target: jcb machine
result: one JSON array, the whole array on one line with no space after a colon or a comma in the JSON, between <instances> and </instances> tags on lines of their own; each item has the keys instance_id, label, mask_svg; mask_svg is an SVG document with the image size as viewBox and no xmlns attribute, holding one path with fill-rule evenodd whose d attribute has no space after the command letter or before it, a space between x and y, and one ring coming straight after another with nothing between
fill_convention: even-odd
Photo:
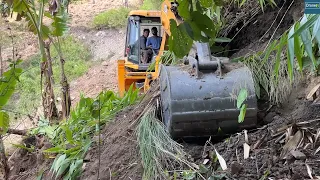
<instances>
[{"instance_id":1,"label":"jcb machine","mask_svg":"<svg viewBox=\"0 0 320 180\"><path fill-rule=\"evenodd\" d=\"M196 51L196 56L189 55L185 59L189 66L196 74L191 76L190 71L180 66L167 66L159 63L162 53L168 49L168 44L170 33L170 19L175 19L179 25L179 21L170 9L175 4L169 0L165 0L162 4L161 11L145 11L139 10L130 12L127 25L127 31L125 53L125 60L118 60L118 82L119 92L121 96L127 91L132 83L135 88L141 88L145 93L150 87L150 82L158 78L160 81L160 91L162 120L173 139L188 137L202 137L216 135L220 129L225 133L231 133L242 129L256 126L257 120L257 102L252 74L247 67L243 67L232 69L229 68L229 72L225 72L221 78L219 70L224 67L227 69L228 64L224 64L219 59L211 55L209 44L205 43L194 42L194 46ZM240 112L236 104L236 98L241 88L246 88L248 93L246 102L247 106L244 123L238 123L238 116ZM149 31L159 36L161 41L159 49L148 48L148 43L144 44L146 39L142 35L147 36ZM155 62L156 65L153 71L147 71L148 67Z\"/></svg>"}]
</instances>

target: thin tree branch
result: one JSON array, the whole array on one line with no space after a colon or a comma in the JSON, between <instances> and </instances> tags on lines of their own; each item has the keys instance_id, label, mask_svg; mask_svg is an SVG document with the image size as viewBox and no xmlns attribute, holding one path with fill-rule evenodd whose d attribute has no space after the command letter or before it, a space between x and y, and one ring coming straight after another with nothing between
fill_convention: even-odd
<instances>
[{"instance_id":1,"label":"thin tree branch","mask_svg":"<svg viewBox=\"0 0 320 180\"><path fill-rule=\"evenodd\" d=\"M24 136L28 136L27 135L28 130L24 130L12 129L9 128L7 132L8 134L12 134Z\"/></svg>"}]
</instances>

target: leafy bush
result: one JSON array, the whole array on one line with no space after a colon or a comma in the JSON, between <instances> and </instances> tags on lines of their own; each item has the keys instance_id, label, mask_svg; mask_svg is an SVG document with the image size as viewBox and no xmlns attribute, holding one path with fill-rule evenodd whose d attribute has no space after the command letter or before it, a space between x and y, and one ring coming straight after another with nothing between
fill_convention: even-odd
<instances>
[{"instance_id":1,"label":"leafy bush","mask_svg":"<svg viewBox=\"0 0 320 180\"><path fill-rule=\"evenodd\" d=\"M41 87L40 82L41 78L40 73L40 61L41 57L38 53L38 55L33 56L29 59L24 61L21 65L25 71L21 74L20 78L20 82L17 87L17 92L15 95L16 98L12 98L12 99L7 106L7 109L12 109L19 112L25 113L29 113L40 106L41 98ZM65 72L67 77L69 81L74 79L82 75L88 70L88 66L89 50L77 40L70 36L66 36L61 43L61 46L65 60ZM58 58L58 54L52 44L51 49L51 53L53 61L53 65L54 79L55 82L54 87L56 92L60 92L60 62Z\"/></svg>"},{"instance_id":2,"label":"leafy bush","mask_svg":"<svg viewBox=\"0 0 320 180\"><path fill-rule=\"evenodd\" d=\"M59 153L52 165L52 169L56 176L64 175L64 179L74 179L80 175L84 157L92 143L91 139L93 135L98 133L102 126L116 114L119 111L127 106L134 104L139 99L138 94L139 89L133 90L132 85L123 98L118 97L114 92L108 91L100 93L97 98L93 99L82 96L78 104L72 111L69 119L61 122L56 126L51 126L48 121L43 120L39 122L39 126L30 133L35 134L44 134L49 138L54 147L44 151L47 153Z\"/></svg>"},{"instance_id":3,"label":"leafy bush","mask_svg":"<svg viewBox=\"0 0 320 180\"><path fill-rule=\"evenodd\" d=\"M117 9L112 9L101 13L95 16L93 22L94 26L99 28L100 27L119 28L121 28L125 26L126 24L128 15L130 11L130 9L123 7L121 7Z\"/></svg>"},{"instance_id":4,"label":"leafy bush","mask_svg":"<svg viewBox=\"0 0 320 180\"><path fill-rule=\"evenodd\" d=\"M164 1L162 0L144 0L142 6L139 8L142 10L160 10L161 6L161 3Z\"/></svg>"}]
</instances>

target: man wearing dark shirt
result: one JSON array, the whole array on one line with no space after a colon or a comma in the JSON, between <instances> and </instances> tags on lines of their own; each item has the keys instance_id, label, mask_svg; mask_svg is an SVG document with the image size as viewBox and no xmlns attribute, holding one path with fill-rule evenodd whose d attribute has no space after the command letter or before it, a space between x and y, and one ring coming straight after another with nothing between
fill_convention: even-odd
<instances>
[{"instance_id":1,"label":"man wearing dark shirt","mask_svg":"<svg viewBox=\"0 0 320 180\"><path fill-rule=\"evenodd\" d=\"M146 49L146 45L147 39L149 35L150 31L149 29L144 29L143 34L140 38L140 45L142 58L142 62L145 63L147 62L148 58L148 53Z\"/></svg>"},{"instance_id":2,"label":"man wearing dark shirt","mask_svg":"<svg viewBox=\"0 0 320 180\"><path fill-rule=\"evenodd\" d=\"M144 29L143 34L140 38L140 48L142 49L146 49L146 42L149 35L149 31L150 33L149 29Z\"/></svg>"}]
</instances>

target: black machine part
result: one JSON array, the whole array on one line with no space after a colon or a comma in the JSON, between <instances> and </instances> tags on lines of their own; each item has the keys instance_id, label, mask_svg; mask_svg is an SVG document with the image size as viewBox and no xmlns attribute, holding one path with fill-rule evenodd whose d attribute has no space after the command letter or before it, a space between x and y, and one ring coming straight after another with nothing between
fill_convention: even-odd
<instances>
[{"instance_id":1,"label":"black machine part","mask_svg":"<svg viewBox=\"0 0 320 180\"><path fill-rule=\"evenodd\" d=\"M161 65L160 70L161 111L163 121L172 138L197 137L204 137L216 135L219 129L226 133L232 133L245 128L255 127L257 122L257 102L252 75L250 71L247 67L241 67L224 74L222 79L216 72L219 62L211 60L210 51L204 52L201 48L207 46L200 43L197 45L198 57L198 71L202 71L202 77L191 76L190 73L181 67ZM240 112L236 105L236 98L241 88L246 88L248 92L248 96L245 102L247 105L246 114L244 122L238 124L238 116ZM190 58L189 62L191 66L195 59ZM208 53L210 56L204 56Z\"/></svg>"}]
</instances>

